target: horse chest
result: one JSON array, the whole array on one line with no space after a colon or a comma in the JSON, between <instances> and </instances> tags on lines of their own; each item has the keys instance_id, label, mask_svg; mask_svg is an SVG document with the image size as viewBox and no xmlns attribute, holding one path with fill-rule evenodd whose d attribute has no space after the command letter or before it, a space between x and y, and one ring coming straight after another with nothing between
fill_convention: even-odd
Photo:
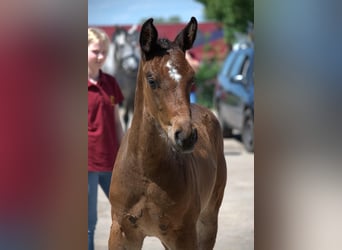
<instances>
[{"instance_id":1,"label":"horse chest","mask_svg":"<svg viewBox=\"0 0 342 250\"><path fill-rule=\"evenodd\" d=\"M196 203L194 201L194 197L190 197L190 192L184 190L182 194L179 190L172 190L174 191L167 190L154 182L151 182L146 185L144 193L139 200L130 210L127 218L131 225L131 226L140 228L147 235L165 235L169 232L181 227L183 223L185 215Z\"/></svg>"}]
</instances>

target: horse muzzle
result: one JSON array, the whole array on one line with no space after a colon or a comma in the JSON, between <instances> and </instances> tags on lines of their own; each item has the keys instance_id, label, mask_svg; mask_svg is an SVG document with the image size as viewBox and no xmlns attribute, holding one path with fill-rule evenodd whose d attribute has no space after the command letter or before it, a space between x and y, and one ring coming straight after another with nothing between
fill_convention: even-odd
<instances>
[{"instance_id":1,"label":"horse muzzle","mask_svg":"<svg viewBox=\"0 0 342 250\"><path fill-rule=\"evenodd\" d=\"M177 150L183 153L190 153L192 152L197 141L197 130L196 128L192 128L190 133L188 133L184 130L177 130L174 135L174 138Z\"/></svg>"}]
</instances>

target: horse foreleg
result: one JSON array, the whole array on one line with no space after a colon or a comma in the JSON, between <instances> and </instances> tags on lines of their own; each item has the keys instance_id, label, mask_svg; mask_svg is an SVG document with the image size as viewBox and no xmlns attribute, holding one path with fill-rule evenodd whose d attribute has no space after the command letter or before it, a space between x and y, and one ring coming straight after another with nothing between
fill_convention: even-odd
<instances>
[{"instance_id":1,"label":"horse foreleg","mask_svg":"<svg viewBox=\"0 0 342 250\"><path fill-rule=\"evenodd\" d=\"M210 203L207 208L202 211L198 219L197 224L197 229L198 245L200 250L212 250L214 247L216 239L218 227L218 219L219 209L222 203L225 186L225 184L221 184L226 182L226 177L225 173L224 168L220 168L223 173L218 177L217 182L212 195Z\"/></svg>"},{"instance_id":2,"label":"horse foreleg","mask_svg":"<svg viewBox=\"0 0 342 250\"><path fill-rule=\"evenodd\" d=\"M184 228L180 230L175 231L167 235L161 239L165 248L165 249L186 250L198 250L197 239L196 228L197 227L193 226L192 227Z\"/></svg>"},{"instance_id":3,"label":"horse foreleg","mask_svg":"<svg viewBox=\"0 0 342 250\"><path fill-rule=\"evenodd\" d=\"M215 244L218 226L218 211L205 211L205 212L201 214L198 220L197 224L198 248L200 250L211 250L213 249Z\"/></svg>"}]
</instances>

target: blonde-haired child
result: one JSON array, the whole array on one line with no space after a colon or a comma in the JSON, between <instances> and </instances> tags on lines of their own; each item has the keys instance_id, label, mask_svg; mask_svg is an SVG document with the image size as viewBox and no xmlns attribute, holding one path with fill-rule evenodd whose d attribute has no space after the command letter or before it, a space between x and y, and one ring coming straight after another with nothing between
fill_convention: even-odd
<instances>
[{"instance_id":1,"label":"blonde-haired child","mask_svg":"<svg viewBox=\"0 0 342 250\"><path fill-rule=\"evenodd\" d=\"M106 59L110 40L106 32L98 28L90 27L88 30L88 250L94 250L94 234L97 221L97 198L98 186L99 184L108 198L109 194L109 189L113 167L117 152L123 135L123 131L119 116L118 104L124 100L123 95L115 78L108 74L104 73L101 69Z\"/></svg>"}]
</instances>

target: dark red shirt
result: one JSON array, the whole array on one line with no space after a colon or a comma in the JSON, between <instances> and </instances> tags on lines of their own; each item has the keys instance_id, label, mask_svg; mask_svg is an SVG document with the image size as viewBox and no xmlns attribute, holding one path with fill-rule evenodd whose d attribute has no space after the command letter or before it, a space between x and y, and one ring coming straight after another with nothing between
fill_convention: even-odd
<instances>
[{"instance_id":1,"label":"dark red shirt","mask_svg":"<svg viewBox=\"0 0 342 250\"><path fill-rule=\"evenodd\" d=\"M114 105L118 104L123 101L124 97L118 84L114 77L100 71L99 80L97 84L95 84L88 80L88 171L111 172L113 168L114 163L119 146L116 133L114 110Z\"/></svg>"}]
</instances>

